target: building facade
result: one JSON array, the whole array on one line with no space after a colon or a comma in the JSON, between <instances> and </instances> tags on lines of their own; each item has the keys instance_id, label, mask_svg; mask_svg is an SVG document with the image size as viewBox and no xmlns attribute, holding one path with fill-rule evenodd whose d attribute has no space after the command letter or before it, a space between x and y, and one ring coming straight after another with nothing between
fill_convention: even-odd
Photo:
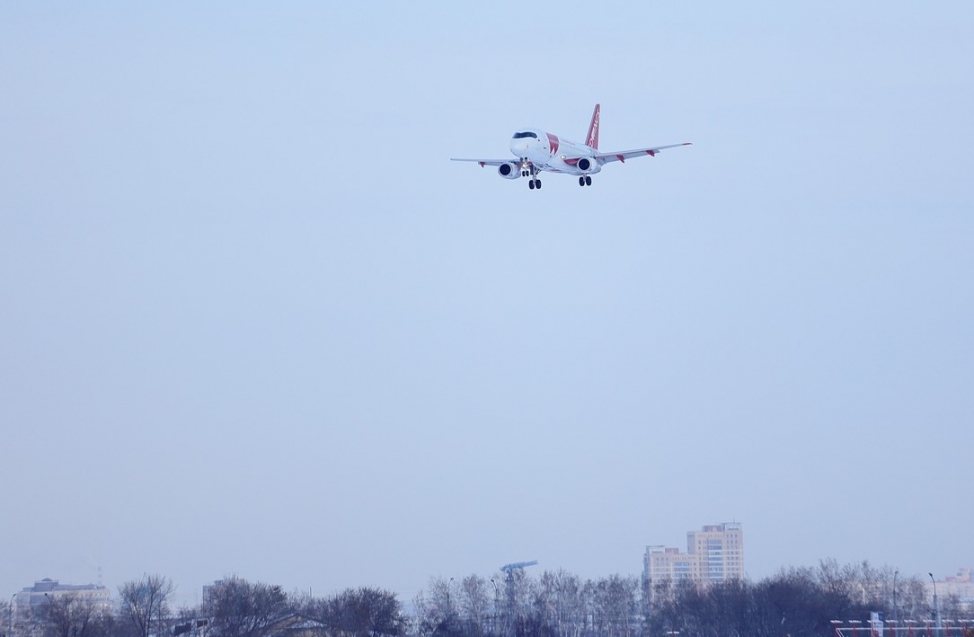
<instances>
[{"instance_id":1,"label":"building facade","mask_svg":"<svg viewBox=\"0 0 974 637\"><path fill-rule=\"evenodd\" d=\"M722 523L724 524L704 526L701 531L690 531L687 536L688 552L699 555L700 581L712 583L744 578L743 536L740 523Z\"/></svg>"},{"instance_id":2,"label":"building facade","mask_svg":"<svg viewBox=\"0 0 974 637\"><path fill-rule=\"evenodd\" d=\"M960 568L955 576L949 576L941 580L937 580L936 587L929 581L924 581L928 597L932 603L935 590L938 595L940 604L944 604L947 599L953 597L962 608L974 611L974 571L970 568Z\"/></svg>"},{"instance_id":3,"label":"building facade","mask_svg":"<svg viewBox=\"0 0 974 637\"><path fill-rule=\"evenodd\" d=\"M744 578L744 544L741 524L735 522L704 526L701 530L687 532L687 551L661 546L648 546L644 558L643 580L648 584L651 596L659 584L674 583L686 580L699 584L715 583Z\"/></svg>"},{"instance_id":4,"label":"building facade","mask_svg":"<svg viewBox=\"0 0 974 637\"><path fill-rule=\"evenodd\" d=\"M96 609L107 611L111 609L111 599L110 592L105 586L93 584L79 585L72 585L60 584L59 580L45 579L35 582L32 587L25 587L13 597L11 611L11 624L16 625L26 622L31 622L36 618L44 605L50 600L70 595L83 600L90 600Z\"/></svg>"}]
</instances>

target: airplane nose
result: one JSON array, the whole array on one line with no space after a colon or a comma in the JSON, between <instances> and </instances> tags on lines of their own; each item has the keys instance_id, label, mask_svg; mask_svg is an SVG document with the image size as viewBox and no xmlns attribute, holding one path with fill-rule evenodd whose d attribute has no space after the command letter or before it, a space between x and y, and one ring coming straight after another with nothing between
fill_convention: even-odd
<instances>
[{"instance_id":1,"label":"airplane nose","mask_svg":"<svg viewBox=\"0 0 974 637\"><path fill-rule=\"evenodd\" d=\"M512 153L519 157L525 157L528 146L525 140L521 139L512 139L510 146Z\"/></svg>"}]
</instances>

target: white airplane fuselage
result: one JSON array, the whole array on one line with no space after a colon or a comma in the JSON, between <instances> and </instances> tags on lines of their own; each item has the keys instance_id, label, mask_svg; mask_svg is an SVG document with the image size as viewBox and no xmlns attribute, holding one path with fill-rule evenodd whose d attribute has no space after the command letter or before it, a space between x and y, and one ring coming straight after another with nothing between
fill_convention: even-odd
<instances>
[{"instance_id":1,"label":"white airplane fuselage","mask_svg":"<svg viewBox=\"0 0 974 637\"><path fill-rule=\"evenodd\" d=\"M482 167L487 166L497 167L498 175L509 180L525 177L529 178L528 185L531 190L541 189L542 185L539 175L543 171L576 175L580 186L591 186L592 175L599 172L606 163L621 162L637 157L654 156L664 149L690 145L689 142L619 151L603 152L599 151L600 105L596 104L584 144L562 139L551 133L535 128L522 129L514 133L510 143L510 150L516 159L497 159L453 158L453 161L476 162Z\"/></svg>"},{"instance_id":2,"label":"white airplane fuselage","mask_svg":"<svg viewBox=\"0 0 974 637\"><path fill-rule=\"evenodd\" d=\"M533 163L539 170L577 175L590 175L600 172L602 167L600 162L594 159L597 150L587 145L563 139L551 133L531 128L533 129L523 129L515 133L510 142L510 152L522 162L527 161Z\"/></svg>"}]
</instances>

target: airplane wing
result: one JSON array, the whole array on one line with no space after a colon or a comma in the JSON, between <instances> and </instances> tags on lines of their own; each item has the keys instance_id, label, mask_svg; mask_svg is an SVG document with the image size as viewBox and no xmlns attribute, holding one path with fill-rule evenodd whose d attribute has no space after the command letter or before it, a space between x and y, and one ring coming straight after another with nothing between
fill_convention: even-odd
<instances>
[{"instance_id":1,"label":"airplane wing","mask_svg":"<svg viewBox=\"0 0 974 637\"><path fill-rule=\"evenodd\" d=\"M519 163L516 158L504 159L477 159L455 158L451 158L451 161L474 162L479 163L481 167L486 166L499 166L503 164L514 163Z\"/></svg>"},{"instance_id":2,"label":"airplane wing","mask_svg":"<svg viewBox=\"0 0 974 637\"><path fill-rule=\"evenodd\" d=\"M654 156L659 152L665 149L691 145L691 143L676 144L631 150L612 152L602 152L595 154L595 158L599 160L603 163L608 163L616 161L624 162L627 159L644 156Z\"/></svg>"}]
</instances>

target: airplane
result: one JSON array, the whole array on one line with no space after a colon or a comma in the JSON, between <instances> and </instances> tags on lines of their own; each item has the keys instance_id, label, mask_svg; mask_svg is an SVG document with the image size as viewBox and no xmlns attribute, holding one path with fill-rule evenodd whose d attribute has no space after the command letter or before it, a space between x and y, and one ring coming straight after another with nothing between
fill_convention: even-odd
<instances>
[{"instance_id":1,"label":"airplane","mask_svg":"<svg viewBox=\"0 0 974 637\"><path fill-rule=\"evenodd\" d=\"M581 144L562 139L553 134L537 129L522 129L514 134L510 143L511 153L518 159L475 159L451 158L452 161L477 162L481 166L498 166L498 175L509 180L521 177L529 177L529 189L539 189L543 186L539 176L542 171L578 175L579 186L590 186L592 182L591 175L600 172L604 164L644 156L653 156L665 149L691 145L689 142L623 151L607 152L599 151L600 104L596 104L592 117L585 143Z\"/></svg>"}]
</instances>

